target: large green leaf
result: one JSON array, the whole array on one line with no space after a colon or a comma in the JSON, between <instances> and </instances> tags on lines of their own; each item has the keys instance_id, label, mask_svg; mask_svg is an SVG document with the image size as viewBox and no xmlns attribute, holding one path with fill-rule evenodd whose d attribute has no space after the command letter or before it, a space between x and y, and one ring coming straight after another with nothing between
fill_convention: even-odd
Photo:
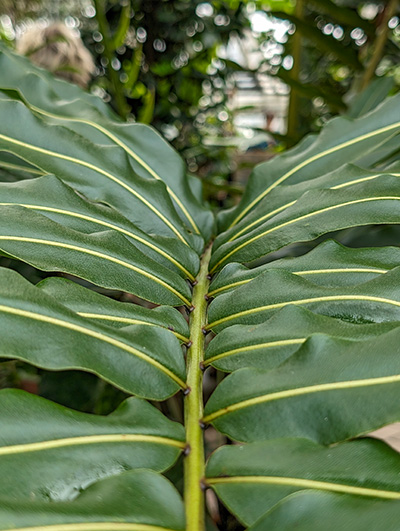
<instances>
[{"instance_id":1,"label":"large green leaf","mask_svg":"<svg viewBox=\"0 0 400 531\"><path fill-rule=\"evenodd\" d=\"M302 195L311 190L321 189L346 190L353 185L378 179L378 180L389 174L400 177L400 165L397 163L390 167L390 171L369 171L351 164L346 164L322 176L291 185L281 185L272 190L268 196L264 199L236 225L218 236L214 245L216 248L223 244L236 240L243 235L249 233L262 224L294 204Z\"/></svg>"},{"instance_id":2,"label":"large green leaf","mask_svg":"<svg viewBox=\"0 0 400 531\"><path fill-rule=\"evenodd\" d=\"M320 176L339 167L344 163L356 160L364 154L373 150L392 136L400 131L400 122L397 115L393 110L397 108L400 96L398 95L385 101L372 112L356 120L352 120L344 117L334 118L327 124L318 136L308 136L295 147L282 155L256 167L251 176L243 198L238 207L232 211L222 212L219 218L220 227L224 230L236 224L279 184L293 184Z\"/></svg>"},{"instance_id":3,"label":"large green leaf","mask_svg":"<svg viewBox=\"0 0 400 531\"><path fill-rule=\"evenodd\" d=\"M214 254L211 264L211 271L214 272L229 261L249 262L294 242L312 240L326 233L350 227L372 224L387 224L400 223L400 182L398 177L392 176L385 176L380 179L372 180L353 185L348 189L325 190L312 190L306 193L291 206L248 233L242 234L239 238L221 245Z\"/></svg>"},{"instance_id":4,"label":"large green leaf","mask_svg":"<svg viewBox=\"0 0 400 531\"><path fill-rule=\"evenodd\" d=\"M271 370L243 369L236 371L222 381L206 404L204 422L211 423L219 430L236 440L251 441L281 437L307 437L324 445L358 436L400 419L400 360L399 355L400 327L370 340L357 342L317 334L308 339L299 350L277 368Z\"/></svg>"},{"instance_id":5,"label":"large green leaf","mask_svg":"<svg viewBox=\"0 0 400 531\"><path fill-rule=\"evenodd\" d=\"M183 342L189 342L189 330L188 323L179 311L167 306L160 306L152 309L125 302L120 302L104 296L67 279L56 277L50 277L38 283L37 287L44 291L81 316L118 328L128 326L132 324L141 324L151 326L159 326L170 330Z\"/></svg>"},{"instance_id":6,"label":"large green leaf","mask_svg":"<svg viewBox=\"0 0 400 531\"><path fill-rule=\"evenodd\" d=\"M353 249L343 246L332 240L327 240L306 254L298 257L293 257L275 260L267 264L250 269L238 263L231 263L224 267L213 280L210 286L209 296L213 297L247 283L261 274L272 269L284 269L320 285L329 287L353 285L371 280L383 274L400 265L400 249L396 247L368 248Z\"/></svg>"},{"instance_id":7,"label":"large green leaf","mask_svg":"<svg viewBox=\"0 0 400 531\"><path fill-rule=\"evenodd\" d=\"M75 275L102 287L130 292L158 304L185 305L190 306L190 287L178 274L144 254L122 235L113 230L87 234L71 229L64 225L56 222L39 213L21 206L2 206L0 210L0 250L45 271L61 271Z\"/></svg>"},{"instance_id":8,"label":"large green leaf","mask_svg":"<svg viewBox=\"0 0 400 531\"><path fill-rule=\"evenodd\" d=\"M350 101L349 109L346 113L347 116L351 118L357 118L368 112L370 112L386 98L394 85L394 78L389 76L385 76L372 80L371 82L360 94L354 94Z\"/></svg>"},{"instance_id":9,"label":"large green leaf","mask_svg":"<svg viewBox=\"0 0 400 531\"><path fill-rule=\"evenodd\" d=\"M136 468L147 468L162 472L174 463L184 446L184 432L182 426L167 419L155 408L143 400L130 398L121 404L117 410L108 416L99 416L80 413L18 390L1 390L0 395L0 477L8 479L0 483L0 500L21 500L65 501L74 499L82 489L102 478L120 474L125 471Z\"/></svg>"},{"instance_id":10,"label":"large green leaf","mask_svg":"<svg viewBox=\"0 0 400 531\"><path fill-rule=\"evenodd\" d=\"M21 179L30 178L33 176L43 175L43 171L38 169L27 163L23 160L16 156L9 153L0 151L0 167L4 173L4 171L10 172L10 179L4 179L4 174L2 173L0 180L2 181L9 182L7 181L13 182Z\"/></svg>"},{"instance_id":11,"label":"large green leaf","mask_svg":"<svg viewBox=\"0 0 400 531\"><path fill-rule=\"evenodd\" d=\"M340 338L357 341L366 340L400 326L400 321L375 324L360 325L347 322L317 314L299 306L289 305L280 310L267 320L258 325L234 325L224 329L210 343L206 351L204 365L211 365L221 370L229 372L242 368L251 367L270 369L279 365L294 353L312 334L321 333Z\"/></svg>"},{"instance_id":12,"label":"large green leaf","mask_svg":"<svg viewBox=\"0 0 400 531\"><path fill-rule=\"evenodd\" d=\"M183 242L198 249L202 239L188 231L175 210L165 186L161 181L146 179L135 174L128 164L126 153L117 146L100 144L60 125L47 123L34 115L21 101L2 99L0 103L0 117L2 124L2 130L0 136L0 149L14 153L48 173L53 173L93 200L103 202L117 208L120 212L146 232L169 236L174 235Z\"/></svg>"},{"instance_id":13,"label":"large green leaf","mask_svg":"<svg viewBox=\"0 0 400 531\"><path fill-rule=\"evenodd\" d=\"M268 513L259 519L255 524L248 528L248 531L266 531L264 529L280 531L319 531L323 529L327 531L335 531L351 527L352 531L380 530L384 521L385 531L397 531L398 527L400 504L396 499L392 501L372 499L365 497L355 497L316 491L298 491L273 507Z\"/></svg>"},{"instance_id":14,"label":"large green leaf","mask_svg":"<svg viewBox=\"0 0 400 531\"><path fill-rule=\"evenodd\" d=\"M60 304L57 300L35 287L11 270L0 268L0 325L2 332L2 340L0 344L0 357L23 360L40 367L52 370L77 369L85 370L98 375L122 389L136 395L154 399L163 399L186 387L184 359L178 339L170 331L157 327L141 325L132 325L123 329L116 329L78 315Z\"/></svg>"},{"instance_id":15,"label":"large green leaf","mask_svg":"<svg viewBox=\"0 0 400 531\"><path fill-rule=\"evenodd\" d=\"M10 184L0 183L0 207L13 205L25 207L42 214L67 227L81 232L90 233L109 230L114 230L126 237L141 251L167 267L171 267L185 278L194 279L199 267L199 260L196 253L178 240L171 238L150 235L142 231L115 209L88 201L78 195L74 190L52 175L48 175L34 179ZM42 194L45 189L47 194Z\"/></svg>"},{"instance_id":16,"label":"large green leaf","mask_svg":"<svg viewBox=\"0 0 400 531\"><path fill-rule=\"evenodd\" d=\"M343 319L354 323L380 322L400 319L400 266L389 272L365 283L352 286L341 286L328 288L314 284L306 279L283 270L271 270L265 272L248 283L216 298L211 304L209 310L209 324L207 328L217 331L234 324L257 324L264 321L279 309L290 304L301 305L318 313Z\"/></svg>"},{"instance_id":17,"label":"large green leaf","mask_svg":"<svg viewBox=\"0 0 400 531\"><path fill-rule=\"evenodd\" d=\"M196 233L202 233L208 240L213 224L212 215L191 192L186 178L184 165L181 158L161 137L157 132L147 126L122 123L98 97L87 94L75 86L53 78L49 73L32 65L29 61L12 53L6 47L1 47L0 62L0 90L16 91L21 99L38 115L46 119L48 123L57 123L103 146L117 146L127 155L126 170L132 169L135 174L144 178L164 182L181 218L190 229ZM119 200L134 199L127 194L119 194L115 191ZM122 179L130 181L126 174ZM101 166L105 170L108 166Z\"/></svg>"},{"instance_id":18,"label":"large green leaf","mask_svg":"<svg viewBox=\"0 0 400 531\"><path fill-rule=\"evenodd\" d=\"M219 449L211 457L207 467L207 477L206 482L212 486L223 501L246 525L254 524L264 513L281 503L280 518L272 527L255 526L256 530L266 529L297 529L296 519L293 528L288 527L283 514L286 503L290 504L294 493L307 490L320 494L326 492L341 494L348 509L347 516L356 516L359 510L363 508L372 513L376 502L381 509L378 513L381 517L385 506L391 517L400 517L400 480L399 476L400 456L383 443L369 439L342 444L332 448L325 448L304 439L281 439L275 441L261 442L243 446L230 446ZM325 505L316 503L314 518L321 523L320 529L325 528L323 523ZM331 508L331 518L336 512ZM349 529L339 526L334 529ZM333 502L333 498L328 498L327 502ZM282 527L276 527L280 520ZM396 500L393 504L388 500ZM360 505L360 499L364 500Z\"/></svg>"},{"instance_id":19,"label":"large green leaf","mask_svg":"<svg viewBox=\"0 0 400 531\"><path fill-rule=\"evenodd\" d=\"M90 486L74 500L53 503L38 501L15 501L11 499L1 500L0 511L0 530L16 529L24 531L185 531L185 521L182 501L176 489L163 477L149 470L135 470L130 472L126 472L117 477L102 480Z\"/></svg>"}]
</instances>

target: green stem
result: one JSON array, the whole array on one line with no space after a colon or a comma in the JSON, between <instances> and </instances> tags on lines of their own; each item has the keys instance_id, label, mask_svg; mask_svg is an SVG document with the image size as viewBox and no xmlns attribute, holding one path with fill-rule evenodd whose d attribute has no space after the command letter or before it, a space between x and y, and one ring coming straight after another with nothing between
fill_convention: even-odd
<instances>
[{"instance_id":1,"label":"green stem","mask_svg":"<svg viewBox=\"0 0 400 531\"><path fill-rule=\"evenodd\" d=\"M119 75L112 67L112 62L115 56L112 42L110 37L108 24L105 12L105 4L104 0L94 0L94 3L96 11L96 19L98 24L99 30L103 37L104 55L108 62L108 67L107 69L109 78L111 85L111 90L115 100L118 114L124 119L126 119L128 107L123 91L123 87L119 79Z\"/></svg>"},{"instance_id":2,"label":"green stem","mask_svg":"<svg viewBox=\"0 0 400 531\"><path fill-rule=\"evenodd\" d=\"M372 79L375 73L375 71L382 57L387 39L388 39L389 31L388 23L396 11L398 0L389 0L386 6L382 21L377 30L377 35L373 45L373 49L371 57L360 84L360 91L364 90L368 85Z\"/></svg>"},{"instance_id":3,"label":"green stem","mask_svg":"<svg viewBox=\"0 0 400 531\"><path fill-rule=\"evenodd\" d=\"M194 309L190 318L191 340L192 344L188 350L187 361L187 382L190 392L185 398L185 413L186 439L188 455L186 456L184 469L185 477L184 483L185 489L186 524L186 531L200 531L204 529L204 494L201 483L205 473L205 463L203 433L200 422L203 416L203 394L202 390L203 376L201 365L204 359L204 335L203 330L207 323L207 301L205 297L209 289L208 269L211 253L211 244L206 250L202 258L200 270L196 279L197 283L194 288L192 301Z\"/></svg>"},{"instance_id":4,"label":"green stem","mask_svg":"<svg viewBox=\"0 0 400 531\"><path fill-rule=\"evenodd\" d=\"M291 86L287 123L287 135L291 144L293 144L297 137L298 121L299 92L292 86ZM291 76L295 81L299 81L301 55L301 32L297 28L293 36L293 47L292 49L293 65L291 72ZM303 0L297 0L295 11L296 18L302 21L303 13Z\"/></svg>"}]
</instances>

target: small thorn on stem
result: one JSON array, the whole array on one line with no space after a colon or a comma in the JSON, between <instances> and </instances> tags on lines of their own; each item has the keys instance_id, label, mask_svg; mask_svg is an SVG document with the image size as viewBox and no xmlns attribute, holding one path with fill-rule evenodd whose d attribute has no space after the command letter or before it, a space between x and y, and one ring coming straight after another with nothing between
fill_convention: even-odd
<instances>
[{"instance_id":1,"label":"small thorn on stem","mask_svg":"<svg viewBox=\"0 0 400 531\"><path fill-rule=\"evenodd\" d=\"M203 361L202 360L199 364L200 369L203 373L206 369L205 365Z\"/></svg>"},{"instance_id":2,"label":"small thorn on stem","mask_svg":"<svg viewBox=\"0 0 400 531\"><path fill-rule=\"evenodd\" d=\"M207 302L210 298L207 293L206 295L205 293L204 298Z\"/></svg>"},{"instance_id":3,"label":"small thorn on stem","mask_svg":"<svg viewBox=\"0 0 400 531\"><path fill-rule=\"evenodd\" d=\"M204 326L201 330L202 330L202 334L205 336L211 331L207 330Z\"/></svg>"},{"instance_id":4,"label":"small thorn on stem","mask_svg":"<svg viewBox=\"0 0 400 531\"><path fill-rule=\"evenodd\" d=\"M198 284L198 280L196 279L192 282L192 286L196 286Z\"/></svg>"},{"instance_id":5,"label":"small thorn on stem","mask_svg":"<svg viewBox=\"0 0 400 531\"><path fill-rule=\"evenodd\" d=\"M204 422L200 421L199 422L200 428L203 430L205 430L207 426Z\"/></svg>"},{"instance_id":6,"label":"small thorn on stem","mask_svg":"<svg viewBox=\"0 0 400 531\"><path fill-rule=\"evenodd\" d=\"M191 313L195 310L195 306L192 305L190 308L188 308L189 313Z\"/></svg>"},{"instance_id":7,"label":"small thorn on stem","mask_svg":"<svg viewBox=\"0 0 400 531\"><path fill-rule=\"evenodd\" d=\"M191 450L191 447L189 443L184 447L183 452L184 457L186 457L190 454Z\"/></svg>"},{"instance_id":8,"label":"small thorn on stem","mask_svg":"<svg viewBox=\"0 0 400 531\"><path fill-rule=\"evenodd\" d=\"M209 280L213 279L212 278L212 275L210 274L208 274L206 278Z\"/></svg>"},{"instance_id":9,"label":"small thorn on stem","mask_svg":"<svg viewBox=\"0 0 400 531\"><path fill-rule=\"evenodd\" d=\"M191 392L191 388L190 387L186 387L188 388L183 389L183 393L185 397L186 396Z\"/></svg>"},{"instance_id":10,"label":"small thorn on stem","mask_svg":"<svg viewBox=\"0 0 400 531\"><path fill-rule=\"evenodd\" d=\"M207 490L208 486L206 482L206 479L204 478L203 477L200 481L200 488L202 492L203 490L203 492Z\"/></svg>"},{"instance_id":11,"label":"small thorn on stem","mask_svg":"<svg viewBox=\"0 0 400 531\"><path fill-rule=\"evenodd\" d=\"M189 348L192 346L193 342L190 340L187 344L186 342L186 347Z\"/></svg>"}]
</instances>

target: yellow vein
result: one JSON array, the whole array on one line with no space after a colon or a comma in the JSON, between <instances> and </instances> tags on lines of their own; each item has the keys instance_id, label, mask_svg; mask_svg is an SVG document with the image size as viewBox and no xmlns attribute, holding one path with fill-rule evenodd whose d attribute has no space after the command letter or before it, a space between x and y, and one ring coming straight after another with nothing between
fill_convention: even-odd
<instances>
[{"instance_id":1,"label":"yellow vein","mask_svg":"<svg viewBox=\"0 0 400 531\"><path fill-rule=\"evenodd\" d=\"M382 176L383 175L390 175L398 177L400 177L400 173L393 173L389 171L382 171L382 173L370 176L357 179L347 182L331 187L332 190L335 190L343 188L351 185L360 183L375 179Z\"/></svg>"},{"instance_id":2,"label":"yellow vein","mask_svg":"<svg viewBox=\"0 0 400 531\"><path fill-rule=\"evenodd\" d=\"M352 389L371 386L388 384L400 382L400 374L390 376L346 381L333 382L280 391L259 396L236 403L228 406L208 415L203 418L203 423L208 423L224 415L246 408L273 401L285 399L308 394L346 389Z\"/></svg>"},{"instance_id":3,"label":"yellow vein","mask_svg":"<svg viewBox=\"0 0 400 531\"><path fill-rule=\"evenodd\" d=\"M69 156L25 143L4 135L0 134L0 138L16 145L47 155L74 163L90 169L105 176L127 190L144 204L162 220L176 235L181 241L187 245L189 245L175 226L153 205L145 198L141 194L118 178L103 169L85 161Z\"/></svg>"},{"instance_id":4,"label":"yellow vein","mask_svg":"<svg viewBox=\"0 0 400 531\"><path fill-rule=\"evenodd\" d=\"M129 263L109 255L100 252L70 244L53 241L27 237L7 236L0 236L0 241L17 241L30 243L34 243L67 249L72 250L94 256L117 264L132 270L144 276L161 285L178 297L185 305L190 306L189 300L178 292L176 289L169 285L164 281L142 269L135 266Z\"/></svg>"},{"instance_id":5,"label":"yellow vein","mask_svg":"<svg viewBox=\"0 0 400 531\"><path fill-rule=\"evenodd\" d=\"M292 273L299 276L316 275L321 274L344 273L369 273L384 274L390 271L385 269L365 268L332 268L330 269L304 270L300 271L293 271ZM240 285L246 284L255 279L256 277L251 278L225 285L209 292L207 296L212 297L219 293ZM274 269L272 262L270 270Z\"/></svg>"},{"instance_id":6,"label":"yellow vein","mask_svg":"<svg viewBox=\"0 0 400 531\"><path fill-rule=\"evenodd\" d=\"M204 365L208 365L213 363L218 360L224 358L237 354L267 348L271 348L291 345L302 344L307 339L304 337L300 338L285 340L279 340L256 344L240 347L227 351L221 353L217 355L211 357L205 360Z\"/></svg>"},{"instance_id":7,"label":"yellow vein","mask_svg":"<svg viewBox=\"0 0 400 531\"><path fill-rule=\"evenodd\" d=\"M378 129L332 147L314 155L305 160L290 170L278 179L259 195L246 207L243 210L234 220L229 227L230 228L237 224L247 213L250 210L273 189L281 183L283 182L300 170L313 162L342 149L378 135L382 133L390 131L399 127L400 126L400 122L395 123Z\"/></svg>"},{"instance_id":8,"label":"yellow vein","mask_svg":"<svg viewBox=\"0 0 400 531\"><path fill-rule=\"evenodd\" d=\"M342 273L371 273L384 274L389 271L384 269L364 268L333 268L331 269L307 270L299 271L295 271L292 273L300 276L305 275L321 274Z\"/></svg>"},{"instance_id":9,"label":"yellow vein","mask_svg":"<svg viewBox=\"0 0 400 531\"><path fill-rule=\"evenodd\" d=\"M296 199L268 213L263 216L259 217L253 222L249 224L245 227L239 231L226 241L229 242L233 241L240 237L243 233L247 232L256 225L260 225L263 222L296 203L298 199ZM394 173L388 172L386 173L378 174L371 176L356 179L334 186L330 187L331 190L335 190L347 187L352 185L357 184L371 180L375 179L384 175L390 175L400 177L400 173Z\"/></svg>"},{"instance_id":10,"label":"yellow vein","mask_svg":"<svg viewBox=\"0 0 400 531\"><path fill-rule=\"evenodd\" d=\"M109 344L115 347L125 351L146 362L162 372L168 376L182 388L186 388L186 383L184 382L170 370L159 362L141 351L121 341L113 338L103 333L92 330L83 326L72 323L59 318L52 317L38 313L2 305L0 305L0 312L8 313L17 316L35 320L77 332Z\"/></svg>"},{"instance_id":11,"label":"yellow vein","mask_svg":"<svg viewBox=\"0 0 400 531\"><path fill-rule=\"evenodd\" d=\"M184 442L173 439L160 436L155 436L140 434L99 434L101 435L82 436L42 441L38 442L14 445L10 446L4 446L0 447L0 456L40 451L73 446L94 444L115 443L152 443L176 447L182 449L186 446Z\"/></svg>"},{"instance_id":12,"label":"yellow vein","mask_svg":"<svg viewBox=\"0 0 400 531\"><path fill-rule=\"evenodd\" d=\"M212 328L230 320L260 312L283 307L289 304L299 305L300 304L306 304L318 302L338 301L349 300L358 300L388 304L400 307L400 302L385 298L372 296L358 295L341 295L325 296L295 300L291 300L282 302L249 309L233 314L227 316L207 325L206 329L212 329Z\"/></svg>"},{"instance_id":13,"label":"yellow vein","mask_svg":"<svg viewBox=\"0 0 400 531\"><path fill-rule=\"evenodd\" d=\"M297 222L314 216L323 213L339 208L351 205L375 201L388 200L399 200L400 197L396 196L384 196L380 197L370 197L346 202L321 209L295 218L275 226L245 241L231 251L226 255L212 268L211 273L213 273L218 267L221 264L227 260L231 256L243 248L263 237L268 234L287 226Z\"/></svg>"},{"instance_id":14,"label":"yellow vein","mask_svg":"<svg viewBox=\"0 0 400 531\"><path fill-rule=\"evenodd\" d=\"M108 521L103 521L99 522L94 522L80 523L78 522L66 524L59 524L35 526L34 527L12 528L16 531L176 531L172 529L158 526L143 524L128 523Z\"/></svg>"},{"instance_id":15,"label":"yellow vein","mask_svg":"<svg viewBox=\"0 0 400 531\"><path fill-rule=\"evenodd\" d=\"M300 478L271 476L238 476L233 477L227 477L205 478L208 485L246 483L265 484L290 486L302 488L323 490L347 494L388 499L400 499L400 492L359 487L328 482L324 482Z\"/></svg>"},{"instance_id":16,"label":"yellow vein","mask_svg":"<svg viewBox=\"0 0 400 531\"><path fill-rule=\"evenodd\" d=\"M31 168L26 166L19 165L5 162L5 161L0 160L0 166L4 168L13 169L21 171L28 173L39 175L43 175L43 171L39 170L35 168Z\"/></svg>"},{"instance_id":17,"label":"yellow vein","mask_svg":"<svg viewBox=\"0 0 400 531\"><path fill-rule=\"evenodd\" d=\"M249 282L254 279L246 279L244 280L235 282L222 286L219 288L210 291L207 295L210 297L214 297L219 293L227 290L234 287L245 284Z\"/></svg>"},{"instance_id":18,"label":"yellow vein","mask_svg":"<svg viewBox=\"0 0 400 531\"><path fill-rule=\"evenodd\" d=\"M163 256L177 267L193 281L195 277L183 266L169 254L147 240L119 226L94 217L77 213L72 211L39 205L26 204L20 203L0 203L0 206L19 206L30 209L60 214L78 218L100 225L105 226L122 233L143 244L152 249L159 254Z\"/></svg>"},{"instance_id":19,"label":"yellow vein","mask_svg":"<svg viewBox=\"0 0 400 531\"><path fill-rule=\"evenodd\" d=\"M94 122L77 118L65 117L61 117L45 111L28 103L28 105L33 111L56 119L81 123L88 125L98 130L117 144L140 165L154 178L164 182L162 178L136 153L132 150L121 140L115 135L100 125ZM197 234L201 234L194 220L182 202L171 188L167 184L166 186L168 192L177 204Z\"/></svg>"},{"instance_id":20,"label":"yellow vein","mask_svg":"<svg viewBox=\"0 0 400 531\"><path fill-rule=\"evenodd\" d=\"M129 324L136 324L152 326L156 326L170 330L176 337L186 343L190 342L188 338L174 330L169 329L167 326L163 326L158 324L132 318L120 317L119 316L102 314L83 312L75 312L79 315L83 317L88 318L118 322Z\"/></svg>"}]
</instances>

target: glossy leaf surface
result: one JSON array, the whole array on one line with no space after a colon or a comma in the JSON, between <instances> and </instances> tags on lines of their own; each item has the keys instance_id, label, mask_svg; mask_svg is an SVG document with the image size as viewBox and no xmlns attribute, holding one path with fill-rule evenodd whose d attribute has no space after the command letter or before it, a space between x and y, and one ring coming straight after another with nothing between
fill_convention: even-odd
<instances>
[{"instance_id":1,"label":"glossy leaf surface","mask_svg":"<svg viewBox=\"0 0 400 531\"><path fill-rule=\"evenodd\" d=\"M161 328L141 325L133 325L122 330L115 329L87 319L76 314L62 305L11 270L0 269L0 322L2 333L2 340L0 344L0 357L24 360L37 366L51 370L82 369L98 375L122 389L136 395L156 399L166 398L185 386L185 369L183 356L178 339L169 331ZM35 342L30 341L35 336Z\"/></svg>"},{"instance_id":2,"label":"glossy leaf surface","mask_svg":"<svg viewBox=\"0 0 400 531\"><path fill-rule=\"evenodd\" d=\"M0 487L0 500L70 501L91 484L103 478L118 475L133 468L146 468L162 472L174 463L183 448L184 435L182 426L169 420L147 402L133 398L128 399L114 412L107 416L91 415L74 411L21 391L13 390L1 390L0 396L1 445L0 450L0 474L8 481L2 481Z\"/></svg>"},{"instance_id":3,"label":"glossy leaf surface","mask_svg":"<svg viewBox=\"0 0 400 531\"><path fill-rule=\"evenodd\" d=\"M383 323L359 325L314 313L300 306L289 305L275 313L267 320L258 325L233 325L221 331L210 343L206 351L205 360L206 367L210 364L218 369L229 372L242 368L249 367L268 369L278 366L300 348L307 338L316 333L321 333L335 337L357 341L363 341L384 333L400 325L399 321Z\"/></svg>"},{"instance_id":4,"label":"glossy leaf surface","mask_svg":"<svg viewBox=\"0 0 400 531\"><path fill-rule=\"evenodd\" d=\"M400 268L395 268L390 272L364 283L353 286L341 286L329 288L317 285L299 276L285 271L273 270L267 271L247 284L241 286L235 290L219 296L210 304L208 329L219 331L234 324L257 324L263 322L280 309L290 304L301 305L315 312L356 323L369 323L396 320L400 319L400 292L399 288Z\"/></svg>"},{"instance_id":5,"label":"glossy leaf surface","mask_svg":"<svg viewBox=\"0 0 400 531\"><path fill-rule=\"evenodd\" d=\"M316 335L307 340L297 352L278 367L269 371L249 368L236 371L222 381L206 404L204 422L213 424L216 428L235 440L252 441L281 437L305 437L323 444L329 444L358 436L400 419L398 404L400 397L400 360L398 354L400 331L398 327L393 330L370 340L358 342L333 338L323 335Z\"/></svg>"},{"instance_id":6,"label":"glossy leaf surface","mask_svg":"<svg viewBox=\"0 0 400 531\"><path fill-rule=\"evenodd\" d=\"M102 287L130 292L159 304L189 305L190 290L186 282L177 274L145 255L123 236L111 230L89 234L85 234L64 226L35 211L18 206L2 206L0 210L0 250L45 271L59 271L73 274Z\"/></svg>"},{"instance_id":7,"label":"glossy leaf surface","mask_svg":"<svg viewBox=\"0 0 400 531\"><path fill-rule=\"evenodd\" d=\"M229 290L247 283L264 272L274 269L283 269L298 275L314 283L328 287L346 286L366 282L383 274L400 265L400 251L398 247L369 248L353 249L343 246L332 240L328 240L302 256L275 260L267 264L250 269L241 264L233 263L224 267L211 283L209 295L214 297Z\"/></svg>"},{"instance_id":8,"label":"glossy leaf surface","mask_svg":"<svg viewBox=\"0 0 400 531\"><path fill-rule=\"evenodd\" d=\"M22 531L35 531L43 528L49 531L165 531L183 531L185 527L182 501L177 491L164 477L148 470L137 470L130 472L126 472L117 477L102 480L90 486L74 500L54 503L35 501L27 501L1 500L0 515L0 529L18 529Z\"/></svg>"},{"instance_id":9,"label":"glossy leaf surface","mask_svg":"<svg viewBox=\"0 0 400 531\"><path fill-rule=\"evenodd\" d=\"M294 494L308 489L317 493L340 493L350 508L353 502L357 508L359 499L366 500L360 504L370 510L374 503L383 501L396 500L397 504L393 503L392 509L398 516L400 509L400 485L398 471L398 454L383 443L369 439L347 443L331 448L322 447L303 439L282 439L274 441L253 443L245 446L231 446L217 450L211 457L207 467L208 482L216 491L221 498L239 517L246 525L253 524L264 513L281 501L282 514L286 502L290 503ZM325 507L316 507L314 518L322 519L323 514L317 512Z\"/></svg>"},{"instance_id":10,"label":"glossy leaf surface","mask_svg":"<svg viewBox=\"0 0 400 531\"><path fill-rule=\"evenodd\" d=\"M159 326L171 330L181 341L188 342L189 329L188 324L180 312L168 306L161 306L151 309L125 302L120 302L104 296L67 279L56 277L48 277L36 286L49 295L61 301L66 306L83 317L118 328L136 324L152 326Z\"/></svg>"}]
</instances>

